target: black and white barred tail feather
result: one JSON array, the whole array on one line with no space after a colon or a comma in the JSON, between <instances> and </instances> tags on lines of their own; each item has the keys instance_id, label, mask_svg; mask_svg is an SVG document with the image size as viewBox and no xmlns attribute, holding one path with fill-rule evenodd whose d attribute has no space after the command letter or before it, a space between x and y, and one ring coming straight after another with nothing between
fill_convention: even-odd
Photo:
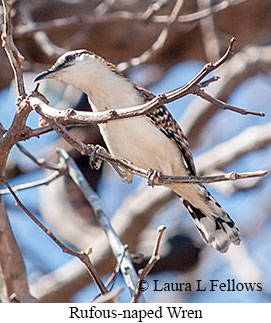
<instances>
[{"instance_id":1,"label":"black and white barred tail feather","mask_svg":"<svg viewBox=\"0 0 271 323\"><path fill-rule=\"evenodd\" d=\"M231 243L235 245L239 245L241 240L240 241L239 229L235 225L234 221L230 217L221 207L215 200L208 191L203 185L199 185L202 194L201 198L205 200L206 207L204 209L197 207L187 200L182 198L184 206L186 207L192 218L203 240L207 245L211 245L218 251L222 253L226 253Z\"/></svg>"}]
</instances>

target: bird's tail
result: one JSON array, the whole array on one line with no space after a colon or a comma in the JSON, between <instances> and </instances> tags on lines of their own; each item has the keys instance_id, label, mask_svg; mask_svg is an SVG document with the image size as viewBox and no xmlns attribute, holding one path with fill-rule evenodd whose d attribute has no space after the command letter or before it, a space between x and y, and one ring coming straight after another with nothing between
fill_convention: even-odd
<instances>
[{"instance_id":1,"label":"bird's tail","mask_svg":"<svg viewBox=\"0 0 271 323\"><path fill-rule=\"evenodd\" d=\"M239 245L241 240L240 239L239 230L235 225L234 221L231 218L221 207L211 195L209 191L202 185L196 184L189 184L186 188L183 186L177 186L173 188L174 192L178 194L182 200L184 205L190 214L203 240L207 245L211 245L218 251L222 253L227 251L231 243Z\"/></svg>"}]
</instances>

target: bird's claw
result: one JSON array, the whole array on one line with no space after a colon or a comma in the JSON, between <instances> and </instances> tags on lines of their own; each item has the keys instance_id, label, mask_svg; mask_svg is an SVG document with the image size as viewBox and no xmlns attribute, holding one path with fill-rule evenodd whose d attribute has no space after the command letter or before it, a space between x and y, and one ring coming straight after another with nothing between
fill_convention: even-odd
<instances>
[{"instance_id":1,"label":"bird's claw","mask_svg":"<svg viewBox=\"0 0 271 323\"><path fill-rule=\"evenodd\" d=\"M133 179L133 174L127 172L127 173L121 175L121 179L124 183L129 184L131 184Z\"/></svg>"},{"instance_id":2,"label":"bird's claw","mask_svg":"<svg viewBox=\"0 0 271 323\"><path fill-rule=\"evenodd\" d=\"M156 179L160 179L162 174L160 174L162 173L156 170L151 169L153 168L149 168L147 171L147 184L150 186L154 187L154 183Z\"/></svg>"},{"instance_id":3,"label":"bird's claw","mask_svg":"<svg viewBox=\"0 0 271 323\"><path fill-rule=\"evenodd\" d=\"M113 168L117 173L120 177L123 182L128 184L132 183L133 178L133 174L131 173L127 170L122 167L117 165L111 164L111 165ZM129 161L125 159L121 158L121 161L126 162L124 163L128 164L132 165L133 164Z\"/></svg>"},{"instance_id":4,"label":"bird's claw","mask_svg":"<svg viewBox=\"0 0 271 323\"><path fill-rule=\"evenodd\" d=\"M99 170L102 164L102 160L100 159L99 158L99 152L104 149L101 146L97 145L90 145L91 151L90 155L89 156L89 164L91 168L92 169Z\"/></svg>"}]
</instances>

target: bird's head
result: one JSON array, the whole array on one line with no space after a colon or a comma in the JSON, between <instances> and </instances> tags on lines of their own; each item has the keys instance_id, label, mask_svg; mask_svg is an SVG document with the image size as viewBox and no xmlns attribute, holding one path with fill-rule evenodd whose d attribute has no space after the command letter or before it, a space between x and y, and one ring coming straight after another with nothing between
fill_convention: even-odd
<instances>
[{"instance_id":1,"label":"bird's head","mask_svg":"<svg viewBox=\"0 0 271 323\"><path fill-rule=\"evenodd\" d=\"M87 72L92 70L94 63L98 60L96 55L91 52L87 50L76 50L67 52L57 59L57 60L53 66L47 70L39 74L34 80L34 82L46 79L55 79L69 84L76 85L80 84L80 80L83 75Z\"/></svg>"}]
</instances>

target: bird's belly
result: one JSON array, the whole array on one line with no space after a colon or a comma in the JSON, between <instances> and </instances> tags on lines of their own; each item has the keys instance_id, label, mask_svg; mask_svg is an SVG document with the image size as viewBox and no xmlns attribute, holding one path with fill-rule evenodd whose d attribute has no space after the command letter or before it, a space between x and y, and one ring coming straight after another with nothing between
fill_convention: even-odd
<instances>
[{"instance_id":1,"label":"bird's belly","mask_svg":"<svg viewBox=\"0 0 271 323\"><path fill-rule=\"evenodd\" d=\"M186 173L184 168L180 150L175 143L171 140L143 116L136 117L127 119L110 121L106 124L99 125L99 127L107 146L110 152L115 156L127 159L137 166L146 169L151 168L159 171L167 175L185 175Z\"/></svg>"}]
</instances>

